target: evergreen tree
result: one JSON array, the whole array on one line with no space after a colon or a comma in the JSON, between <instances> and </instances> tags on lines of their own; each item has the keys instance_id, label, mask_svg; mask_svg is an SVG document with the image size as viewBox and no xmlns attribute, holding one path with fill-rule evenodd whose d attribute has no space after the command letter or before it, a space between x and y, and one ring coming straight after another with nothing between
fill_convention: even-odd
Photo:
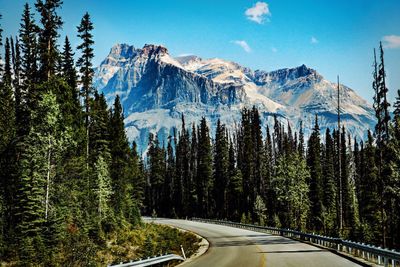
<instances>
[{"instance_id":1,"label":"evergreen tree","mask_svg":"<svg viewBox=\"0 0 400 267\"><path fill-rule=\"evenodd\" d=\"M251 111L245 108L242 112L242 126L243 141L242 139L243 144L241 149L242 157L242 166L240 166L243 178L244 210L246 212L251 212L255 198L254 191L254 162L255 164L254 155L254 146L252 133L251 116Z\"/></svg>"},{"instance_id":2,"label":"evergreen tree","mask_svg":"<svg viewBox=\"0 0 400 267\"><path fill-rule=\"evenodd\" d=\"M93 92L92 84L92 80L94 72L92 64L92 61L94 57L93 48L94 43L93 39L92 30L94 29L93 24L88 13L86 13L83 17L79 26L77 27L78 31L78 37L82 39L82 43L77 47L81 52L81 56L77 62L77 68L78 66L81 77L82 90L81 93L84 97L85 113L86 141L86 154L89 158L89 148L90 144L89 139L89 117L91 96Z\"/></svg>"},{"instance_id":3,"label":"evergreen tree","mask_svg":"<svg viewBox=\"0 0 400 267\"><path fill-rule=\"evenodd\" d=\"M251 112L251 122L252 126L251 126L253 149L254 169L253 168L254 175L253 173L254 179L254 186L252 199L255 201L257 195L265 195L264 189L265 187L264 181L262 177L263 164L264 164L262 158L264 151L262 136L261 125L261 121L259 113L257 108L254 105Z\"/></svg>"},{"instance_id":4,"label":"evergreen tree","mask_svg":"<svg viewBox=\"0 0 400 267\"><path fill-rule=\"evenodd\" d=\"M319 231L323 228L322 218L323 206L322 199L323 201L322 180L321 151L320 132L317 115L316 115L314 128L312 133L308 141L307 158L307 164L310 170L309 190L310 208L309 228Z\"/></svg>"},{"instance_id":5,"label":"evergreen tree","mask_svg":"<svg viewBox=\"0 0 400 267\"><path fill-rule=\"evenodd\" d=\"M56 66L59 59L59 53L57 45L57 40L59 36L58 30L62 27L63 23L61 17L57 13L57 9L61 7L63 1L59 0L37 0L35 6L37 10L41 17L40 21L43 27L40 29L39 42L38 46L40 58L40 77L41 81L45 81L49 79L52 75L56 74Z\"/></svg>"},{"instance_id":6,"label":"evergreen tree","mask_svg":"<svg viewBox=\"0 0 400 267\"><path fill-rule=\"evenodd\" d=\"M112 217L111 204L111 198L114 193L112 190L111 180L108 167L107 161L100 155L94 165L95 172L96 176L95 179L96 183L94 192L95 192L97 211L99 219L100 224L104 222L107 218Z\"/></svg>"},{"instance_id":7,"label":"evergreen tree","mask_svg":"<svg viewBox=\"0 0 400 267\"><path fill-rule=\"evenodd\" d=\"M227 183L229 163L228 144L228 139L226 133L225 126L220 124L222 123L218 119L217 125L215 141L214 162L214 182L215 180L214 189L214 198L216 205L216 216L220 218L226 218L227 214L226 200L227 188Z\"/></svg>"},{"instance_id":8,"label":"evergreen tree","mask_svg":"<svg viewBox=\"0 0 400 267\"><path fill-rule=\"evenodd\" d=\"M90 146L90 152L91 152L89 156L90 162L96 162L99 156L102 155L106 161L108 160L110 155L109 140L109 114L107 108L107 104L105 99L104 94L99 95L96 91L94 100L92 101L91 110L91 121L89 131L89 137L91 141Z\"/></svg>"},{"instance_id":9,"label":"evergreen tree","mask_svg":"<svg viewBox=\"0 0 400 267\"><path fill-rule=\"evenodd\" d=\"M232 219L239 220L241 214L243 194L242 176L240 170L237 168L236 163L234 147L232 140L229 146L229 179L227 189L227 196L228 216Z\"/></svg>"},{"instance_id":10,"label":"evergreen tree","mask_svg":"<svg viewBox=\"0 0 400 267\"><path fill-rule=\"evenodd\" d=\"M177 141L176 131L174 131L174 142L176 145L176 161L175 165L176 169L175 174L175 178L173 182L173 206L175 210L173 211L174 215L181 216L183 215L183 210L182 206L183 200L183 182L182 178L183 160L184 155L182 151L181 144L181 138ZM185 127L185 121L183 113L182 115L182 131L184 131Z\"/></svg>"},{"instance_id":11,"label":"evergreen tree","mask_svg":"<svg viewBox=\"0 0 400 267\"><path fill-rule=\"evenodd\" d=\"M59 130L60 111L54 94L50 92L44 94L41 101L39 102L38 109L32 112L32 125L28 135L24 141L19 168L20 172L20 179L18 195L17 211L17 215L19 219L18 230L22 244L20 253L22 258L28 260L28 262L40 262L43 256L38 256L38 253L44 253L45 240L42 234L49 212L49 199L51 180L54 174L52 165L56 164L55 157L62 146L62 134ZM37 252L32 249L35 245Z\"/></svg>"},{"instance_id":12,"label":"evergreen tree","mask_svg":"<svg viewBox=\"0 0 400 267\"><path fill-rule=\"evenodd\" d=\"M11 87L12 85L12 71L11 54L11 50L9 38L6 38L5 45L5 57L4 70L3 79L2 81L4 85Z\"/></svg>"},{"instance_id":13,"label":"evergreen tree","mask_svg":"<svg viewBox=\"0 0 400 267\"><path fill-rule=\"evenodd\" d=\"M303 123L301 120L300 122L299 139L298 152L300 155L300 156L304 157L305 150L304 147L304 138L303 127Z\"/></svg>"},{"instance_id":14,"label":"evergreen tree","mask_svg":"<svg viewBox=\"0 0 400 267\"><path fill-rule=\"evenodd\" d=\"M161 148L157 137L150 134L149 138L148 159L149 178L148 180L150 185L149 192L149 197L148 207L150 212L156 212L157 215L163 212L162 208L163 195L164 177L166 165L165 160L165 152L163 148Z\"/></svg>"},{"instance_id":15,"label":"evergreen tree","mask_svg":"<svg viewBox=\"0 0 400 267\"><path fill-rule=\"evenodd\" d=\"M18 136L23 136L27 134L27 130L29 130L30 110L34 110L34 106L38 101L38 93L34 86L38 81L37 58L38 49L37 40L37 34L39 30L34 20L29 4L25 3L20 25L19 36L21 42L20 46L22 54L21 57L21 85L16 93L16 119Z\"/></svg>"},{"instance_id":16,"label":"evergreen tree","mask_svg":"<svg viewBox=\"0 0 400 267\"><path fill-rule=\"evenodd\" d=\"M310 178L310 174L307 168L305 160L297 154L293 154L288 157L280 157L276 166L276 174L273 178L272 182L279 208L277 212L283 227L288 227L300 230L304 230L306 225L308 212L309 212L309 187L307 182Z\"/></svg>"},{"instance_id":17,"label":"evergreen tree","mask_svg":"<svg viewBox=\"0 0 400 267\"><path fill-rule=\"evenodd\" d=\"M203 116L200 123L198 139L198 157L197 180L198 209L199 214L205 217L211 216L213 211L213 198L212 190L213 186L212 175L212 161L211 144L209 134L209 129L206 120Z\"/></svg>"},{"instance_id":18,"label":"evergreen tree","mask_svg":"<svg viewBox=\"0 0 400 267\"><path fill-rule=\"evenodd\" d=\"M163 209L164 213L163 215L168 217L177 216L172 211L174 207L171 207L171 203L173 203L173 193L174 185L173 183L175 179L175 160L173 148L172 143L172 138L170 135L168 139L167 152L166 169L163 189L164 189L163 195L164 195L163 205Z\"/></svg>"},{"instance_id":19,"label":"evergreen tree","mask_svg":"<svg viewBox=\"0 0 400 267\"><path fill-rule=\"evenodd\" d=\"M325 146L323 152L322 162L323 168L323 190L324 188L323 201L324 209L322 214L324 229L325 234L333 235L336 228L336 218L337 214L336 205L337 194L336 196L337 189L336 184L334 158L335 148L333 139L330 133L330 129L328 127L325 134Z\"/></svg>"},{"instance_id":20,"label":"evergreen tree","mask_svg":"<svg viewBox=\"0 0 400 267\"><path fill-rule=\"evenodd\" d=\"M275 162L274 164L273 146L270 131L267 125L264 153L264 159L263 157L264 165L264 170L263 174L264 184L264 194L260 195L266 200L267 210L267 217L268 225L272 225L272 219L275 212L275 207L274 203L276 198L275 193L272 187L272 176L274 173L274 168Z\"/></svg>"},{"instance_id":21,"label":"evergreen tree","mask_svg":"<svg viewBox=\"0 0 400 267\"><path fill-rule=\"evenodd\" d=\"M74 53L73 53L71 45L67 36L66 35L63 50L61 58L62 60L61 65L62 75L66 81L69 86L73 89L75 93L73 97L78 98L77 89L77 76L74 61Z\"/></svg>"},{"instance_id":22,"label":"evergreen tree","mask_svg":"<svg viewBox=\"0 0 400 267\"><path fill-rule=\"evenodd\" d=\"M123 212L129 210L128 200L129 190L128 171L129 173L129 156L130 150L124 127L124 115L118 94L114 102L114 106L110 116L108 129L110 133L110 149L111 153L110 176L112 181L113 193L114 191L113 203L115 214L123 217Z\"/></svg>"},{"instance_id":23,"label":"evergreen tree","mask_svg":"<svg viewBox=\"0 0 400 267\"><path fill-rule=\"evenodd\" d=\"M13 83L14 91L20 90L20 85L21 67L20 48L19 41L17 37L14 45L14 43L13 38L9 38L11 39L12 58L13 72L14 76Z\"/></svg>"}]
</instances>

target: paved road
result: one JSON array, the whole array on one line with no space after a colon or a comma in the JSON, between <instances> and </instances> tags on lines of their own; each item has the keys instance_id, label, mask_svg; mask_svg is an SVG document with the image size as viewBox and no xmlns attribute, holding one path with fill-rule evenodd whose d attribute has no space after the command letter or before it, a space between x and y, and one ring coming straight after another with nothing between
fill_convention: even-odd
<instances>
[{"instance_id":1,"label":"paved road","mask_svg":"<svg viewBox=\"0 0 400 267\"><path fill-rule=\"evenodd\" d=\"M196 233L206 238L210 244L208 251L203 255L192 261L181 265L187 267L250 267L255 266L259 267L272 266L315 267L313 266L333 267L360 266L329 251L303 243L279 236L271 235L225 226L183 220L161 219L157 219L155 222L169 225L188 230Z\"/></svg>"}]
</instances>

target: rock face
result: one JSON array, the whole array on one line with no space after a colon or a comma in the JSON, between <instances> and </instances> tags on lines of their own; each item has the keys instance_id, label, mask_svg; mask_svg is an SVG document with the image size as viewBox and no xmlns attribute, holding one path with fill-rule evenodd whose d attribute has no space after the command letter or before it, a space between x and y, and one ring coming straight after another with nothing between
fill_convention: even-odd
<instances>
[{"instance_id":1,"label":"rock face","mask_svg":"<svg viewBox=\"0 0 400 267\"><path fill-rule=\"evenodd\" d=\"M197 124L202 116L206 117L211 126L215 126L218 119L227 125L228 129L235 129L240 121L240 112L242 108L256 106L259 110L262 117L263 129L271 122L275 113L282 120L287 120L295 129L302 120L306 134L312 129L315 113L319 116L320 127L323 133L327 127L332 128L336 127L337 113L337 85L326 80L314 70L303 65L295 68L267 72L258 70L254 71L231 62L216 58L212 59L203 59L196 56L189 56L174 58L169 55L167 48L156 45L146 45L140 50L124 43L113 46L109 54L96 70L94 81L95 87L106 96L108 103L112 104L116 95L120 95L126 117L125 124L130 141L136 141L140 150L145 152L149 132L157 133L160 139L165 141L175 128L179 130L181 126L181 117L183 113L188 127L193 122ZM348 87L341 85L340 93L342 120L348 131L360 138L364 137L368 129L373 129L375 122L372 106Z\"/></svg>"}]
</instances>

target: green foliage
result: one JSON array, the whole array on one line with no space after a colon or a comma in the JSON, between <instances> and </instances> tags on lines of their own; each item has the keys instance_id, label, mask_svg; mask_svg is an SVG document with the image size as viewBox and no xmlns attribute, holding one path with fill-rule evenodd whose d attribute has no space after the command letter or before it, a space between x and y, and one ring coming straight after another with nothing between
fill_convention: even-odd
<instances>
[{"instance_id":1,"label":"green foliage","mask_svg":"<svg viewBox=\"0 0 400 267\"><path fill-rule=\"evenodd\" d=\"M293 154L290 158L282 157L278 160L276 168L276 174L272 181L272 185L275 191L275 195L278 202L278 206L280 209L279 215L280 221L284 227L301 230L305 230L310 206L309 201L309 187L307 183L310 179L310 175L304 159L297 154Z\"/></svg>"},{"instance_id":2,"label":"green foliage","mask_svg":"<svg viewBox=\"0 0 400 267\"><path fill-rule=\"evenodd\" d=\"M266 217L265 213L266 211L266 206L262 198L258 195L257 196L254 205L254 211L258 219L258 224L262 226L264 226Z\"/></svg>"}]
</instances>

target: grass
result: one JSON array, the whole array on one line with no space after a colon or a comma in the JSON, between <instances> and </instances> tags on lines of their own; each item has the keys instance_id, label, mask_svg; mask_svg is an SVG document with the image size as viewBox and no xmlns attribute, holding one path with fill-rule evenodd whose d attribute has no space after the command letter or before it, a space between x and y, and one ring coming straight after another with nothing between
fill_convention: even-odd
<instances>
[{"instance_id":1,"label":"grass","mask_svg":"<svg viewBox=\"0 0 400 267\"><path fill-rule=\"evenodd\" d=\"M97 252L97 261L102 265L113 264L150 257L162 254L169 254L171 253L179 255L183 254L180 247L182 244L187 258L192 255L198 250L200 239L191 233L182 231L171 227L152 223L146 223L138 227L130 230L122 231L109 236L107 243L105 248ZM178 262L171 264L169 262L168 266L175 266Z\"/></svg>"}]
</instances>

